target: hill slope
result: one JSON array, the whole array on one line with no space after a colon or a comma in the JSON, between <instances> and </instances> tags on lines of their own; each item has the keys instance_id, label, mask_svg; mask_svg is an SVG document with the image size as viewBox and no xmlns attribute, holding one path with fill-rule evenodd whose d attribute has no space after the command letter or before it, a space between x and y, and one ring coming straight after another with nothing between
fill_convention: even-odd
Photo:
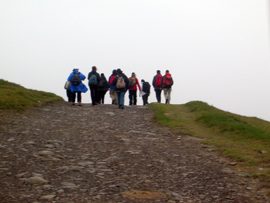
<instances>
[{"instance_id":1,"label":"hill slope","mask_svg":"<svg viewBox=\"0 0 270 203\"><path fill-rule=\"evenodd\" d=\"M52 93L45 92L41 91L27 89L17 84L6 81L2 79L0 79L0 109L10 109L18 111L18 110L22 110L37 106L39 106L45 104L49 102L55 102L64 101L64 99Z\"/></svg>"}]
</instances>

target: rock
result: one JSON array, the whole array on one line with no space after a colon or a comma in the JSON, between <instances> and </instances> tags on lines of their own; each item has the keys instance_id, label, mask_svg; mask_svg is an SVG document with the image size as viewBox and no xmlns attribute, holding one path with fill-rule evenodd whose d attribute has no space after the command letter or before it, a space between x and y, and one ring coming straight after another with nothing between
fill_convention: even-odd
<instances>
[{"instance_id":1,"label":"rock","mask_svg":"<svg viewBox=\"0 0 270 203\"><path fill-rule=\"evenodd\" d=\"M43 156L49 156L53 155L53 152L44 150L45 151L40 151L38 154L38 155Z\"/></svg>"},{"instance_id":2,"label":"rock","mask_svg":"<svg viewBox=\"0 0 270 203\"><path fill-rule=\"evenodd\" d=\"M67 189L75 189L79 187L74 184L75 183L64 182L61 184L63 185L62 188Z\"/></svg>"},{"instance_id":3,"label":"rock","mask_svg":"<svg viewBox=\"0 0 270 203\"><path fill-rule=\"evenodd\" d=\"M28 174L30 173L28 172L25 172L15 175L17 178L21 178L27 175Z\"/></svg>"},{"instance_id":4,"label":"rock","mask_svg":"<svg viewBox=\"0 0 270 203\"><path fill-rule=\"evenodd\" d=\"M15 138L11 138L6 141L9 142L15 141Z\"/></svg>"},{"instance_id":5,"label":"rock","mask_svg":"<svg viewBox=\"0 0 270 203\"><path fill-rule=\"evenodd\" d=\"M114 116L116 114L112 112L106 112L105 114L107 115Z\"/></svg>"},{"instance_id":6,"label":"rock","mask_svg":"<svg viewBox=\"0 0 270 203\"><path fill-rule=\"evenodd\" d=\"M35 142L33 141L28 141L23 144L30 145L35 145Z\"/></svg>"},{"instance_id":7,"label":"rock","mask_svg":"<svg viewBox=\"0 0 270 203\"><path fill-rule=\"evenodd\" d=\"M44 184L49 182L41 177L31 177L27 179L27 182L31 184Z\"/></svg>"},{"instance_id":8,"label":"rock","mask_svg":"<svg viewBox=\"0 0 270 203\"><path fill-rule=\"evenodd\" d=\"M268 151L264 150L260 150L259 152L263 154L270 153Z\"/></svg>"},{"instance_id":9,"label":"rock","mask_svg":"<svg viewBox=\"0 0 270 203\"><path fill-rule=\"evenodd\" d=\"M45 200L51 200L57 195L47 195L40 197L40 199Z\"/></svg>"}]
</instances>

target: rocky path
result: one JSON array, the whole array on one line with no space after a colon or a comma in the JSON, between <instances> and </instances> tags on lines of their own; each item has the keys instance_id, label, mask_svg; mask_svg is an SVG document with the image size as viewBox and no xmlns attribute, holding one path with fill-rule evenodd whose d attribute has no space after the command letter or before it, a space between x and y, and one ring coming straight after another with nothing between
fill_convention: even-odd
<instances>
[{"instance_id":1,"label":"rocky path","mask_svg":"<svg viewBox=\"0 0 270 203\"><path fill-rule=\"evenodd\" d=\"M164 202L168 203L181 202L199 203L214 202L226 203L231 202L247 203L260 202L270 202L268 198L255 189L254 180L240 176L231 169L226 161L218 157L207 148L191 137L183 135L176 135L164 128L160 128L152 122L153 113L146 108L138 106L128 106L123 110L111 105L100 105L94 107L86 103L82 107L65 104L53 105L28 111L22 115L4 120L4 124L0 130L0 202L29 202L33 203L44 202L70 203L85 202L123 202Z\"/></svg>"}]
</instances>

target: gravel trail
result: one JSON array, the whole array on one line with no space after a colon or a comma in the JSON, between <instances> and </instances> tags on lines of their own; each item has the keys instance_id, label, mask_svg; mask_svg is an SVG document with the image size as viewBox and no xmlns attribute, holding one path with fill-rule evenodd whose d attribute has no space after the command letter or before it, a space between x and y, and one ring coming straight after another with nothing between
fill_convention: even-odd
<instances>
[{"instance_id":1,"label":"gravel trail","mask_svg":"<svg viewBox=\"0 0 270 203\"><path fill-rule=\"evenodd\" d=\"M82 107L73 106L68 103L61 103L33 109L12 117L1 116L3 125L0 129L0 202L29 202L33 203L44 202L66 203L89 202L108 202L112 203L119 202L155 202L176 203L180 202L199 203L230 203L261 203L270 202L268 198L257 187L257 181L233 170L230 162L216 155L213 148L202 145L198 140L187 135L175 134L166 128L162 128L153 123L153 112L142 106L127 106L123 109L119 109L114 105L102 105L94 106L84 103Z\"/></svg>"}]
</instances>

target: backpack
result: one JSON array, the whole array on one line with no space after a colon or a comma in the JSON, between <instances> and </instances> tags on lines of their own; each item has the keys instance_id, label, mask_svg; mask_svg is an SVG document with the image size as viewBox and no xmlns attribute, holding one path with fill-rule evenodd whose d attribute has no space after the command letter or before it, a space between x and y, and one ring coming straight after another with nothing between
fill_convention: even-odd
<instances>
[{"instance_id":1,"label":"backpack","mask_svg":"<svg viewBox=\"0 0 270 203\"><path fill-rule=\"evenodd\" d=\"M105 82L105 79L103 78L102 77L98 85L100 87L104 87L105 85L104 86Z\"/></svg>"},{"instance_id":2,"label":"backpack","mask_svg":"<svg viewBox=\"0 0 270 203\"><path fill-rule=\"evenodd\" d=\"M171 88L171 87L173 83L173 81L171 77L165 76L163 82L163 87L167 88Z\"/></svg>"},{"instance_id":3,"label":"backpack","mask_svg":"<svg viewBox=\"0 0 270 203\"><path fill-rule=\"evenodd\" d=\"M161 85L162 80L162 76L161 75L157 75L156 77L155 84L156 87L160 87Z\"/></svg>"},{"instance_id":4,"label":"backpack","mask_svg":"<svg viewBox=\"0 0 270 203\"><path fill-rule=\"evenodd\" d=\"M132 77L130 79L129 77L129 82L128 89L133 88L136 84L136 79Z\"/></svg>"},{"instance_id":5,"label":"backpack","mask_svg":"<svg viewBox=\"0 0 270 203\"><path fill-rule=\"evenodd\" d=\"M150 93L150 84L148 82L144 82L143 85L143 91L146 93Z\"/></svg>"},{"instance_id":6,"label":"backpack","mask_svg":"<svg viewBox=\"0 0 270 203\"><path fill-rule=\"evenodd\" d=\"M122 76L118 76L118 78L116 84L116 88L120 89L121 88L125 88L126 85L123 77Z\"/></svg>"},{"instance_id":7,"label":"backpack","mask_svg":"<svg viewBox=\"0 0 270 203\"><path fill-rule=\"evenodd\" d=\"M89 85L96 85L97 83L97 76L94 74L93 73L89 79Z\"/></svg>"},{"instance_id":8,"label":"backpack","mask_svg":"<svg viewBox=\"0 0 270 203\"><path fill-rule=\"evenodd\" d=\"M72 75L71 83L72 85L77 86L81 83L80 74L81 73L74 73L73 77Z\"/></svg>"},{"instance_id":9,"label":"backpack","mask_svg":"<svg viewBox=\"0 0 270 203\"><path fill-rule=\"evenodd\" d=\"M112 83L114 79L116 76L114 75L113 74L110 78L109 84L112 85L114 85Z\"/></svg>"}]
</instances>

